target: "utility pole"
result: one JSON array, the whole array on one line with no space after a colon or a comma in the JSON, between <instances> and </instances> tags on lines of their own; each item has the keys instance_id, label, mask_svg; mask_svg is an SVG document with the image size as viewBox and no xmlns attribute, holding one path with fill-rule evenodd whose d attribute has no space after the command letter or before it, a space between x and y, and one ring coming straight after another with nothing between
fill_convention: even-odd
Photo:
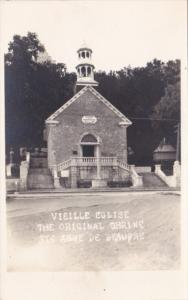
<instances>
[{"instance_id":1,"label":"utility pole","mask_svg":"<svg viewBox=\"0 0 188 300\"><path fill-rule=\"evenodd\" d=\"M179 123L175 126L176 130L175 131L177 134L176 149L176 161L180 161L180 123Z\"/></svg>"}]
</instances>

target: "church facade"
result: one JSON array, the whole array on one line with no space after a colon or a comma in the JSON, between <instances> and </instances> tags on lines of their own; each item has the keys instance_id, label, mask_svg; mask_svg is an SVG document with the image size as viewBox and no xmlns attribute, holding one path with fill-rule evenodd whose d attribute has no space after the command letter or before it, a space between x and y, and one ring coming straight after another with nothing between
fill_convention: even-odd
<instances>
[{"instance_id":1,"label":"church facade","mask_svg":"<svg viewBox=\"0 0 188 300\"><path fill-rule=\"evenodd\" d=\"M85 182L90 182L92 187L99 187L106 186L111 182L126 181L129 177L129 168L127 162L127 128L131 125L131 121L117 109L94 88L99 84L94 79L94 66L92 62L92 51L88 46L84 45L78 51L77 80L77 88L78 92L66 103L55 112L46 120L47 144L47 151L48 167L53 172L55 186L76 188Z\"/></svg>"}]
</instances>

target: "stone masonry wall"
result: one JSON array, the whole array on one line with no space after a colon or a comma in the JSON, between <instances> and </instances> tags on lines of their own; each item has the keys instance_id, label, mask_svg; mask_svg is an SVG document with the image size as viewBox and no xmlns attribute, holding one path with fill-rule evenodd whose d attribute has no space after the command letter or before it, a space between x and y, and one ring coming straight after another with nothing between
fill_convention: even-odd
<instances>
[{"instance_id":1,"label":"stone masonry wall","mask_svg":"<svg viewBox=\"0 0 188 300\"><path fill-rule=\"evenodd\" d=\"M124 157L124 161L126 161L127 153L127 138L126 127L121 127L117 124L123 120L112 111L94 95L88 90L61 113L56 119L60 124L50 126L48 124L48 161L49 165L63 162L73 156L73 150L78 152L77 156L81 156L81 145L80 147L81 138L86 134L90 133L98 137L101 142L100 148L101 156L113 156ZM83 116L95 116L97 120L96 124L85 124L81 121Z\"/></svg>"}]
</instances>

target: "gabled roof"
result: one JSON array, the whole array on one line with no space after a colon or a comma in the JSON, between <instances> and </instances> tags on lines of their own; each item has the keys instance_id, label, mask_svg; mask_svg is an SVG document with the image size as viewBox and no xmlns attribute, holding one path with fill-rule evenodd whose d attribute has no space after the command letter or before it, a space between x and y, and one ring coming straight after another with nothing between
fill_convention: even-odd
<instances>
[{"instance_id":1,"label":"gabled roof","mask_svg":"<svg viewBox=\"0 0 188 300\"><path fill-rule=\"evenodd\" d=\"M121 124L122 125L126 125L128 126L132 124L132 122L127 118L116 108L106 99L98 92L91 86L87 85L89 86L86 86L81 90L77 93L69 100L63 105L46 120L46 123L50 123L52 121L58 116L68 107L74 102L82 95L88 90L94 95L101 101L112 111L119 117L122 119Z\"/></svg>"},{"instance_id":2,"label":"gabled roof","mask_svg":"<svg viewBox=\"0 0 188 300\"><path fill-rule=\"evenodd\" d=\"M161 152L176 152L175 148L170 144L166 142L166 139L165 136L158 146L154 151L154 153Z\"/></svg>"},{"instance_id":3,"label":"gabled roof","mask_svg":"<svg viewBox=\"0 0 188 300\"><path fill-rule=\"evenodd\" d=\"M154 151L154 153L163 152L176 152L175 148L171 145L170 144L166 144L164 145L159 145Z\"/></svg>"}]
</instances>

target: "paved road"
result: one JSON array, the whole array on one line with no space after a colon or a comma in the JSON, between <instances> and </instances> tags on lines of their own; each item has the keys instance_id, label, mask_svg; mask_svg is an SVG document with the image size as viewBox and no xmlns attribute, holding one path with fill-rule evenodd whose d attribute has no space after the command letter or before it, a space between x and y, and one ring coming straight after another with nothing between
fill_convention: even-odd
<instances>
[{"instance_id":1,"label":"paved road","mask_svg":"<svg viewBox=\"0 0 188 300\"><path fill-rule=\"evenodd\" d=\"M136 199L142 200L147 199L148 201L153 199L153 196L160 195L164 196L167 195L178 195L181 193L177 191L168 192L170 191L146 191L144 192L119 192L91 193L80 193L78 194L74 193L40 194L23 194L9 195L7 202L7 210L8 216L14 217L19 216L34 214L42 212L47 212L63 208L74 207L87 207L95 205L99 205L111 203L124 203L132 201Z\"/></svg>"},{"instance_id":2,"label":"paved road","mask_svg":"<svg viewBox=\"0 0 188 300\"><path fill-rule=\"evenodd\" d=\"M7 199L8 241L8 269L14 271L90 271L101 270L105 271L138 270L151 270L178 269L180 261L180 251L179 240L180 232L179 223L180 197L177 192L166 192L109 193L58 194L34 195L19 195Z\"/></svg>"}]
</instances>

